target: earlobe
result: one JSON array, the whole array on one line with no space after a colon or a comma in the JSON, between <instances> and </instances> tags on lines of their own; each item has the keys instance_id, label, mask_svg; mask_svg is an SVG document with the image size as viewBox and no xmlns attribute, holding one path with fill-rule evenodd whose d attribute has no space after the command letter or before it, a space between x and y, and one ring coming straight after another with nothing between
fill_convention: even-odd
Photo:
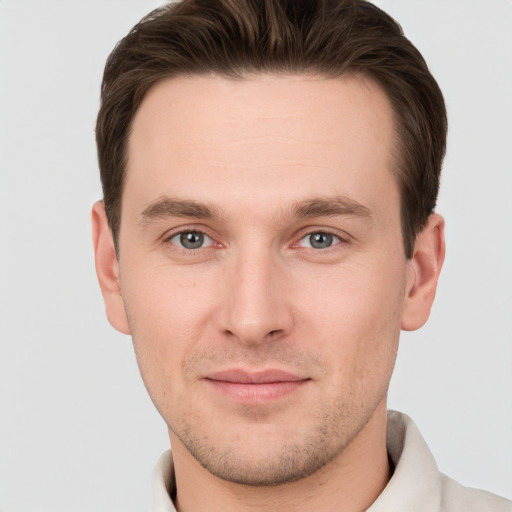
<instances>
[{"instance_id":1,"label":"earlobe","mask_svg":"<svg viewBox=\"0 0 512 512\"><path fill-rule=\"evenodd\" d=\"M130 330L119 283L119 266L118 262L111 230L108 224L103 201L98 201L93 205L92 212L92 233L95 257L96 272L105 304L106 312L109 321L114 328L125 334L130 334Z\"/></svg>"},{"instance_id":2,"label":"earlobe","mask_svg":"<svg viewBox=\"0 0 512 512\"><path fill-rule=\"evenodd\" d=\"M402 322L401 326L403 330L415 330L423 326L428 319L435 296L439 276L444 260L445 254L444 219L438 214L432 214L429 218L426 226L418 235L415 243L413 256L408 262L407 274L406 293L402 315Z\"/></svg>"}]
</instances>

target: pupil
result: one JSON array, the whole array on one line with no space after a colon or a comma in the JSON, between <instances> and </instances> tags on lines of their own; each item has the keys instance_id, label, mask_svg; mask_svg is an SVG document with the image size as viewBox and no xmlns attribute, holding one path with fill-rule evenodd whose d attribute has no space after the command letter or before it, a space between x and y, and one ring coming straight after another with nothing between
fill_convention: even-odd
<instances>
[{"instance_id":1,"label":"pupil","mask_svg":"<svg viewBox=\"0 0 512 512\"><path fill-rule=\"evenodd\" d=\"M310 236L310 243L313 248L317 248L321 249L330 247L332 245L333 239L332 235L325 233L315 233Z\"/></svg>"},{"instance_id":2,"label":"pupil","mask_svg":"<svg viewBox=\"0 0 512 512\"><path fill-rule=\"evenodd\" d=\"M181 234L180 238L180 242L182 246L188 249L196 249L201 247L204 241L204 237L202 233L196 232L187 232Z\"/></svg>"}]
</instances>

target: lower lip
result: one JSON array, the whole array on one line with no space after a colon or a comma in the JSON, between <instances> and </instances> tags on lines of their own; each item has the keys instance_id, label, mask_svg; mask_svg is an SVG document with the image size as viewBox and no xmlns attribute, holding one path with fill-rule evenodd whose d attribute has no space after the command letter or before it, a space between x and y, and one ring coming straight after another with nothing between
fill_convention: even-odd
<instances>
[{"instance_id":1,"label":"lower lip","mask_svg":"<svg viewBox=\"0 0 512 512\"><path fill-rule=\"evenodd\" d=\"M262 404L274 401L296 391L307 383L309 379L294 381L255 383L240 383L207 379L205 380L217 390L235 400L243 403Z\"/></svg>"}]
</instances>

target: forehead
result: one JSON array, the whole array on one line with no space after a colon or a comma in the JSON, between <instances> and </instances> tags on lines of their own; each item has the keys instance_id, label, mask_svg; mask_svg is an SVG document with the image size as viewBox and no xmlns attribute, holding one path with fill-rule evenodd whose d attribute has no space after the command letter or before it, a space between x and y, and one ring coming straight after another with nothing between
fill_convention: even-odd
<instances>
[{"instance_id":1,"label":"forehead","mask_svg":"<svg viewBox=\"0 0 512 512\"><path fill-rule=\"evenodd\" d=\"M283 201L292 190L298 195L325 195L327 188L338 182L340 189L332 192L341 195L351 195L373 187L377 189L383 185L376 177L391 179L393 139L393 118L391 106L385 94L374 82L358 75L331 79L298 75L261 75L240 79L230 79L214 75L165 79L150 90L136 113L129 138L127 172L125 189L130 188L141 201L154 199L155 194L186 195L194 194L196 199L215 200L215 191L229 186L232 197L247 198L265 182L267 195Z\"/></svg>"},{"instance_id":2,"label":"forehead","mask_svg":"<svg viewBox=\"0 0 512 512\"><path fill-rule=\"evenodd\" d=\"M275 127L292 126L295 133L305 128L312 140L320 138L339 142L341 117L351 125L352 131L374 129L373 135L379 138L383 127L392 121L392 110L386 95L374 81L361 75L353 75L334 78L304 75L284 75L264 74L241 78L228 78L213 74L193 76L181 76L160 81L148 91L135 116L132 133L140 126L144 132L151 136L149 129L158 130L165 127L171 137L174 132L182 133L184 129L198 140L218 140L229 134L229 125L238 131L241 122L249 129L267 136L271 121L275 122ZM223 131L216 131L211 129L221 124ZM364 110L365 116L357 115Z\"/></svg>"}]
</instances>

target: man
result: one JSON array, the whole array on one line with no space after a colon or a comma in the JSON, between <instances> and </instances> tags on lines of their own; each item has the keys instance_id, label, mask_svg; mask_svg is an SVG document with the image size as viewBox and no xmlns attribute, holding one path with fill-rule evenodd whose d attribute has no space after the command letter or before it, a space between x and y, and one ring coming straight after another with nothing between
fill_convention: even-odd
<instances>
[{"instance_id":1,"label":"man","mask_svg":"<svg viewBox=\"0 0 512 512\"><path fill-rule=\"evenodd\" d=\"M159 9L140 22L112 53L105 69L96 139L105 200L92 208L97 270L109 320L117 330L132 335L141 374L152 399L168 426L172 452L164 455L157 467L154 510L360 510L512 510L510 502L484 492L466 489L440 474L412 421L397 413L386 413L386 397L401 330L416 330L427 321L444 257L444 222L434 211L446 138L446 117L442 94L419 54L388 15L365 1L186 1Z\"/></svg>"}]
</instances>

